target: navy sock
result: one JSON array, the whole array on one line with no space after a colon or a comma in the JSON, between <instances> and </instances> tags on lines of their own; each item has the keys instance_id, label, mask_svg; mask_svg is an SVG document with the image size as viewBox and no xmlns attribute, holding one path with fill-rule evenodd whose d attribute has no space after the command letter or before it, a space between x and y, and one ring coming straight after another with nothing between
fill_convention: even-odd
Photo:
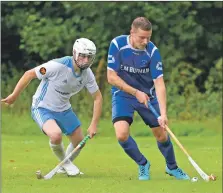
<instances>
[{"instance_id":1,"label":"navy sock","mask_svg":"<svg viewBox=\"0 0 223 193\"><path fill-rule=\"evenodd\" d=\"M130 135L127 140L123 142L119 141L119 143L122 147L128 156L132 158L138 165L145 165L147 162L146 158L145 158L139 150L137 145L133 138Z\"/></svg>"},{"instance_id":2,"label":"navy sock","mask_svg":"<svg viewBox=\"0 0 223 193\"><path fill-rule=\"evenodd\" d=\"M176 169L177 167L177 163L176 163L174 151L172 143L169 136L168 137L168 138L166 142L162 142L162 143L157 141L158 147L160 151L163 155L165 158L167 166L170 170Z\"/></svg>"}]
</instances>

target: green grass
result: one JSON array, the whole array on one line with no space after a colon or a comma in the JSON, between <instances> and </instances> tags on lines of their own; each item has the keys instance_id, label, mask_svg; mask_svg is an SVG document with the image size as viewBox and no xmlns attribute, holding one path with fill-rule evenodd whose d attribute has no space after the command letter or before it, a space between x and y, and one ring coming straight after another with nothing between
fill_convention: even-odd
<instances>
[{"instance_id":1,"label":"green grass","mask_svg":"<svg viewBox=\"0 0 223 193\"><path fill-rule=\"evenodd\" d=\"M30 135L22 136L12 136L4 134L2 136L2 193L63 193L67 192L78 193L191 193L222 193L222 141L221 136L179 137L178 138L189 152L192 157L207 174L213 173L219 178L214 182L206 182L201 179L189 162L181 150L175 145L175 151L179 166L183 168L191 177L195 176L199 177L199 181L195 183L188 181L180 181L176 180L172 177L165 175L164 170L165 164L162 156L156 146L155 138L150 137L135 137L140 149L151 162L151 181L137 181L137 165L129 158L125 154L118 144L114 137L102 137L98 135L85 146L81 154L74 163L86 174L76 177L68 177L62 174L55 175L52 179L47 181L36 179L35 173L39 168L45 174L54 168L58 163L56 159L53 155L48 145L48 139L45 135L39 136ZM63 142L68 145L67 139Z\"/></svg>"},{"instance_id":2,"label":"green grass","mask_svg":"<svg viewBox=\"0 0 223 193\"><path fill-rule=\"evenodd\" d=\"M222 135L222 123L221 116L217 118L210 119L199 121L184 121L169 119L169 126L174 133L178 136L211 136ZM7 112L2 113L2 122L1 133L9 135L41 135L40 129L38 128L37 124L33 121L29 112L23 114L19 114L12 111L11 113ZM131 133L135 136L152 136L152 132L144 123L137 114L133 123L131 127ZM112 123L110 119L101 119L99 124L98 131L99 135L105 137L110 137L110 136L114 137L114 129ZM82 127L85 132L91 121L85 117L85 118L79 117L82 123ZM19 122L19 128L14 125L18 125Z\"/></svg>"}]
</instances>

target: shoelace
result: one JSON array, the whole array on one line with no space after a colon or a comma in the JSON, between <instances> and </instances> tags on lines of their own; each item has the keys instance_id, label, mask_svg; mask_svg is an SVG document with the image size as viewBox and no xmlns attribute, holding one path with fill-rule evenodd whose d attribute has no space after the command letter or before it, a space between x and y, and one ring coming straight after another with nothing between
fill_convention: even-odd
<instances>
[{"instance_id":1,"label":"shoelace","mask_svg":"<svg viewBox=\"0 0 223 193\"><path fill-rule=\"evenodd\" d=\"M180 174L181 175L186 176L186 174L179 168L177 168L177 170Z\"/></svg>"},{"instance_id":2,"label":"shoelace","mask_svg":"<svg viewBox=\"0 0 223 193\"><path fill-rule=\"evenodd\" d=\"M142 176L147 175L145 170L145 166L140 166L140 174L138 175Z\"/></svg>"}]
</instances>

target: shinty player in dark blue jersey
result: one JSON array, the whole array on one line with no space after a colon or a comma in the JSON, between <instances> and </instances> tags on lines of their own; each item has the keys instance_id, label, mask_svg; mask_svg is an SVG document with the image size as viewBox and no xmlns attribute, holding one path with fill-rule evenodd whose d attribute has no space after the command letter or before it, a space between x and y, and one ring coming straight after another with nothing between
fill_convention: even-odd
<instances>
[{"instance_id":1,"label":"shinty player in dark blue jersey","mask_svg":"<svg viewBox=\"0 0 223 193\"><path fill-rule=\"evenodd\" d=\"M150 40L152 33L152 26L149 20L144 17L138 17L132 22L130 35L124 35L114 38L111 42L108 54L108 58L107 77L108 81L112 86L112 119L118 141L121 146L129 157L133 159L139 166L139 180L150 180L150 162L143 156L134 140L130 135L129 128L133 121L133 117L134 111L137 111L146 125L150 127L157 141L158 148L165 158L166 164L166 173L179 179L188 180L189 176L181 169L177 165L175 158L174 150L170 138L165 129L165 126L168 122L166 111L166 91L164 82L161 57L158 49ZM153 106L161 115L159 119L157 120L148 107L148 103L149 99Z\"/></svg>"}]
</instances>

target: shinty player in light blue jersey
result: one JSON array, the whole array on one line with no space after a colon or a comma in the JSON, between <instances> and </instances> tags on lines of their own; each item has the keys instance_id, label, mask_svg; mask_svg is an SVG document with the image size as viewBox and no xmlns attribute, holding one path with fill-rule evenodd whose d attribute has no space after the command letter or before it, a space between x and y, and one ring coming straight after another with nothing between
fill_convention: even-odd
<instances>
[{"instance_id":1,"label":"shinty player in light blue jersey","mask_svg":"<svg viewBox=\"0 0 223 193\"><path fill-rule=\"evenodd\" d=\"M166 108L166 91L163 77L163 73L161 57L158 49L150 40L152 33L152 26L149 20L144 17L138 17L132 22L130 35L124 35L114 38L111 42L108 54L108 58L107 77L108 81L112 86L112 120L119 143L128 156L134 160L139 165L139 180L150 180L150 163L139 150L136 143L130 134L129 128L133 121L133 117L134 111L137 111L146 125L150 127L157 141L158 148L165 158L166 164L166 173L179 179L188 180L189 176L181 169L177 165L175 158L174 150L170 138L165 130L165 126L168 122ZM160 114L158 121L148 107L148 103L149 99L153 106Z\"/></svg>"},{"instance_id":2,"label":"shinty player in light blue jersey","mask_svg":"<svg viewBox=\"0 0 223 193\"><path fill-rule=\"evenodd\" d=\"M32 117L41 129L49 138L49 144L52 150L57 157L61 161L73 150L84 137L81 128L81 124L78 118L72 109L69 101L70 97L76 94L85 87L86 87L92 96L94 101L93 118L88 128L88 132L92 138L97 133L97 127L101 113L102 107L102 96L90 67L93 63L96 53L96 47L93 42L85 38L81 38L76 40L73 46L73 56L66 56L62 58L52 60L25 72L17 84L13 92L7 98L0 100L8 105L13 104L23 89L25 89L32 79L37 78L41 80L41 81L33 97L32 107L31 109ZM80 173L80 170L72 162L80 152L79 150L67 161L59 171L61 173L66 173L70 176L74 176ZM70 142L65 153L62 138L62 133L66 135L69 138Z\"/></svg>"}]
</instances>

